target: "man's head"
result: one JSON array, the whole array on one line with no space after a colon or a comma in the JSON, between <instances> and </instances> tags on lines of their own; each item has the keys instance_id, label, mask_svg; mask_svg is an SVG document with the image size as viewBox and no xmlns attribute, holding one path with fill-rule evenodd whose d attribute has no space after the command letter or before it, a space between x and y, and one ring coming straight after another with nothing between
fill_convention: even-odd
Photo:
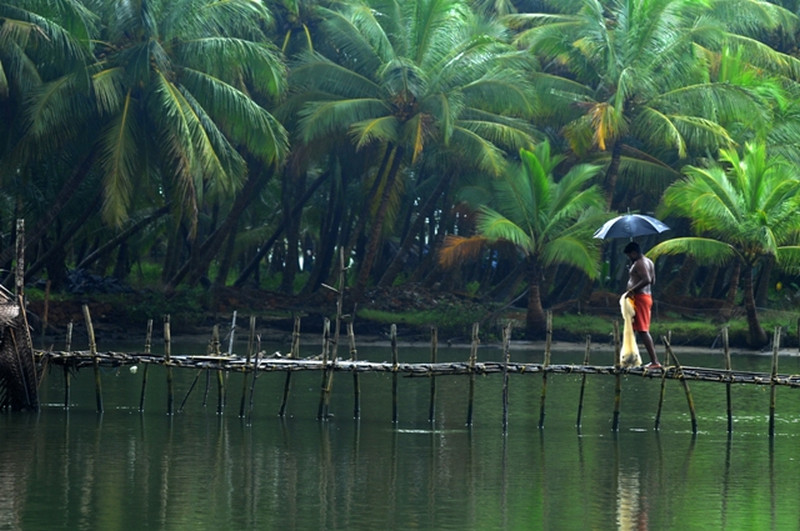
<instances>
[{"instance_id":1,"label":"man's head","mask_svg":"<svg viewBox=\"0 0 800 531\"><path fill-rule=\"evenodd\" d=\"M641 250L639 244L631 240L624 249L624 253L631 258L636 258L641 255Z\"/></svg>"}]
</instances>

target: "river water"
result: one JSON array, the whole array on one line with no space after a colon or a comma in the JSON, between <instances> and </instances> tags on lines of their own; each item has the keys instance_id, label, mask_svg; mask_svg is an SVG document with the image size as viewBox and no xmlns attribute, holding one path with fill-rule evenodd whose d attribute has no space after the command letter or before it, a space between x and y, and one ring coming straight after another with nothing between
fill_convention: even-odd
<instances>
[{"instance_id":1,"label":"river water","mask_svg":"<svg viewBox=\"0 0 800 531\"><path fill-rule=\"evenodd\" d=\"M167 416L166 369L150 367L144 414L138 410L144 368L101 371L105 413L95 413L94 373L83 369L72 378L70 409L64 410L64 380L60 369L49 370L42 388L43 407L39 414L5 413L0 416L0 529L176 529L800 529L800 397L797 390L778 388L775 438L768 437L769 386L733 385L734 432L728 438L724 384L691 382L700 431L693 437L684 390L677 381L668 381L660 431L653 430L661 380L629 376L624 378L619 432L611 432L615 378L596 374L587 378L581 430L575 427L581 376L548 375L545 426L539 429L542 375L510 375L509 431L502 431L502 375L477 377L473 427L466 428L468 377L437 377L435 423L428 423L430 379L399 378L398 423L392 424L391 374L361 374L361 420L353 420L353 376L335 374L329 420L317 421L321 376L315 372L293 373L286 417L277 417L286 377L284 373L261 373L256 382L252 418L239 419L243 375L228 374L225 412L217 413L216 374L207 389L204 373L187 399L195 370L175 370L175 410L186 397L183 412ZM722 367L722 353L681 353L684 365ZM737 354L735 369L769 371L769 356ZM781 373L800 373L799 357L787 352L781 358ZM400 348L401 361L425 361L429 349ZM439 360L466 360L468 348L440 348ZM359 349L359 359L390 360L388 348ZM553 353L552 363L582 363L583 351ZM513 350L513 360L541 362L541 351ZM479 360L500 359L500 346L481 346ZM592 353L594 364L611 364L611 354L600 349Z\"/></svg>"}]
</instances>

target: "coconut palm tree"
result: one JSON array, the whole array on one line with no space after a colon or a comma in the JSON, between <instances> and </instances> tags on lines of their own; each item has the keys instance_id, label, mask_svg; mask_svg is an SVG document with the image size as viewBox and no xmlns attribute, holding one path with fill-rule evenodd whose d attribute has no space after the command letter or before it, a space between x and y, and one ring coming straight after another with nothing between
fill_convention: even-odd
<instances>
[{"instance_id":1,"label":"coconut palm tree","mask_svg":"<svg viewBox=\"0 0 800 531\"><path fill-rule=\"evenodd\" d=\"M617 196L617 180L622 172L651 188L662 190L680 175L671 168L676 160L736 144L726 125L740 122L743 114L756 129L769 122L771 100L752 86L714 79L713 73L726 46L748 46L748 56L761 65L797 64L797 60L765 47L742 32L746 29L773 27L792 19L786 11L759 1L763 16L758 20L750 0L732 1L739 7L739 25L734 24L735 15L718 2L697 2L693 0L554 0L549 3L559 9L559 13L518 13L505 18L512 27L520 29L515 41L535 54L544 66L534 79L550 104L542 107L550 112L549 118L559 124L577 156L602 155L606 162L605 182L610 206L618 208L623 198Z\"/></svg>"},{"instance_id":2,"label":"coconut palm tree","mask_svg":"<svg viewBox=\"0 0 800 531\"><path fill-rule=\"evenodd\" d=\"M510 167L497 178L487 178L488 189L465 189L465 196L477 209L476 234L471 236L449 236L439 256L442 266L450 267L477 256L483 251L486 245L501 242L510 243L516 248L525 264L528 298L526 324L528 337L539 337L545 331L545 316L542 304L542 276L546 269L559 264L572 266L594 278L599 274L599 242L591 237L593 233L606 217L603 210L604 199L599 187L590 183L601 170L601 166L586 164L573 165L560 180L553 175L556 167L564 160L564 156L551 154L549 142L541 142L532 151L520 150L521 164Z\"/></svg>"},{"instance_id":3,"label":"coconut palm tree","mask_svg":"<svg viewBox=\"0 0 800 531\"><path fill-rule=\"evenodd\" d=\"M752 142L745 145L741 155L734 149L720 150L719 161L705 167L691 166L684 168L685 177L668 188L664 195L659 216L678 215L689 219L695 236L674 238L660 243L651 249L647 255L654 259L663 255L688 254L699 263L713 265L739 265L744 276L744 303L748 325L748 343L754 347L764 346L768 338L760 324L754 298L753 271L759 264L774 260L777 266L792 272L800 271L800 217L796 215L800 205L800 181L794 168L781 157L768 155L764 142Z\"/></svg>"},{"instance_id":4,"label":"coconut palm tree","mask_svg":"<svg viewBox=\"0 0 800 531\"><path fill-rule=\"evenodd\" d=\"M120 226L135 208L167 204L172 205L172 249L185 245L178 227L183 224L182 233L193 239L202 205L215 198L232 198L243 186L248 175L246 161L240 151L247 151L268 167L282 158L288 146L284 129L267 110L271 98L279 97L285 85L285 70L279 53L268 41L263 29L270 16L261 3L242 0L219 2L208 0L162 0L119 2L88 0L82 3L97 13L101 24L88 77L68 73L45 84L31 96L29 140L44 152L76 147L76 180L95 171L102 176L103 199L101 213L110 226Z\"/></svg>"},{"instance_id":5,"label":"coconut palm tree","mask_svg":"<svg viewBox=\"0 0 800 531\"><path fill-rule=\"evenodd\" d=\"M306 53L291 71L291 80L302 89L297 105L301 105L299 126L302 140L309 143L347 137L367 160L373 159L373 173L365 182L367 242L359 265L357 292L366 287L382 238L387 219L391 220L402 191L404 174L434 145L453 146L475 166L492 175L502 171L505 151L533 145L532 127L520 119L531 115L533 106L523 72L532 64L521 54L501 41L501 27L485 24L471 12L465 0L373 0L353 3L335 11L320 8L325 46L317 44L317 53Z\"/></svg>"}]
</instances>

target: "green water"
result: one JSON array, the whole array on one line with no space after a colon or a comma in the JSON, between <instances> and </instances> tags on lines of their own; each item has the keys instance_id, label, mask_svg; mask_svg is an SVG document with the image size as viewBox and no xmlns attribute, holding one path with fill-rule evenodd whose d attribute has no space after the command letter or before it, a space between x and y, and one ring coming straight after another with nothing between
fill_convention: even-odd
<instances>
[{"instance_id":1,"label":"green water","mask_svg":"<svg viewBox=\"0 0 800 531\"><path fill-rule=\"evenodd\" d=\"M134 375L127 369L101 371L105 412L96 415L93 371L83 369L73 378L70 410L63 409L64 383L60 369L48 372L42 391L44 406L40 414L0 414L0 529L568 529L800 529L800 397L797 390L777 389L777 436L768 438L769 387L733 386L734 434L728 439L724 384L692 383L700 432L694 437L681 384L668 381L660 433L652 430L661 381L631 376L624 378L619 433L611 432L615 378L595 375L587 379L582 429L575 428L581 376L549 375L544 429L538 429L542 376L511 375L508 434L502 433L502 375L477 378L473 428L465 428L469 379L465 377L437 377L436 422L428 423L430 379L399 378L399 423L392 424L391 375L361 374L362 420L353 421L353 377L340 372L335 375L330 421L315 421L319 398L320 374L294 372L287 418L277 418L285 377L282 373L261 374L256 383L252 421L238 419L243 375L228 374L225 413L217 415L216 377L206 393L203 373L180 415L166 416L166 370L149 368L145 413L138 413L143 367ZM196 375L192 369L175 370L176 410ZM734 359L735 369L768 371L768 356L739 356ZM721 355L682 354L685 365L721 367ZM391 358L387 349L359 350L359 358L380 361ZM584 352L554 353L552 363L580 363ZM424 349L401 349L401 361L424 360L429 353ZM797 356L781 357L781 373L800 373ZM466 360L467 349L443 348L439 359ZM538 352L513 351L513 359L540 361ZM499 359L499 348L482 347L479 359ZM592 358L602 365L610 355L599 351Z\"/></svg>"}]
</instances>

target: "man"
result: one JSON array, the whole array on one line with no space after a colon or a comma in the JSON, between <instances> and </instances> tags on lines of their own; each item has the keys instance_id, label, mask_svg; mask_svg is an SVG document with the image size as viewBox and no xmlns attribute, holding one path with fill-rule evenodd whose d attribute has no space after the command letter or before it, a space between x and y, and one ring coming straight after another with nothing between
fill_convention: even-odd
<instances>
[{"instance_id":1,"label":"man","mask_svg":"<svg viewBox=\"0 0 800 531\"><path fill-rule=\"evenodd\" d=\"M633 320L633 330L637 332L647 351L651 360L649 364L644 367L648 369L656 369L661 367L656 354L653 340L649 331L652 303L652 286L655 282L655 271L654 262L642 254L638 243L631 241L624 247L624 252L630 260L629 277L627 284L627 291L622 295L634 299L635 314Z\"/></svg>"}]
</instances>

